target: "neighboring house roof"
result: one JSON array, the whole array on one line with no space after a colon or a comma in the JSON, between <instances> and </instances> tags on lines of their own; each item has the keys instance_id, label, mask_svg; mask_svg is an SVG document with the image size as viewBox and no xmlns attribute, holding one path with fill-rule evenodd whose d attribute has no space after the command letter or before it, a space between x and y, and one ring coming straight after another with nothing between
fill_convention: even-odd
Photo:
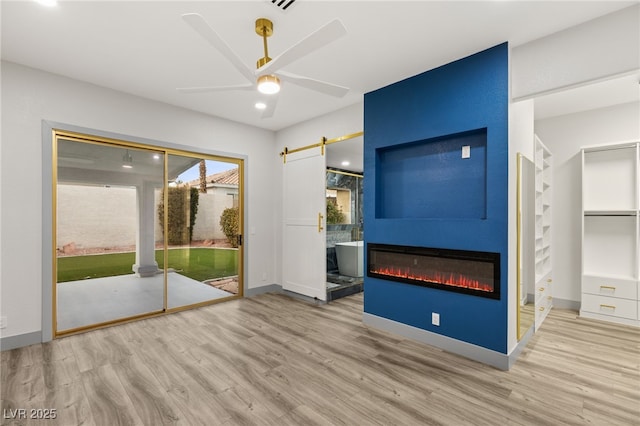
<instances>
[{"instance_id":1,"label":"neighboring house roof","mask_svg":"<svg viewBox=\"0 0 640 426\"><path fill-rule=\"evenodd\" d=\"M218 185L223 185L236 186L239 184L239 180L238 167L225 171L210 175L206 176L207 187ZM197 179L188 182L188 186L199 186L201 180Z\"/></svg>"}]
</instances>

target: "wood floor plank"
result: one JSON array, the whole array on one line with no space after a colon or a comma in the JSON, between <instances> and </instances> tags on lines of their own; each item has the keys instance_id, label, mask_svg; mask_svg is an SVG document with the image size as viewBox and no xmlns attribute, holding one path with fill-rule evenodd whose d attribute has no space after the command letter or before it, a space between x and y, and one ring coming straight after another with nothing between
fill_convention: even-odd
<instances>
[{"instance_id":1,"label":"wood floor plank","mask_svg":"<svg viewBox=\"0 0 640 426\"><path fill-rule=\"evenodd\" d=\"M0 385L0 397L9 404L13 404L18 407L23 403L34 400L42 400L45 388L43 372L43 365L41 361L41 345L35 345L27 347L21 348L10 351L9 355L5 358L0 375L2 382Z\"/></svg>"},{"instance_id":2,"label":"wood floor plank","mask_svg":"<svg viewBox=\"0 0 640 426\"><path fill-rule=\"evenodd\" d=\"M160 384L162 390L166 391L169 398L179 409L188 425L203 425L222 424L230 418L224 407L213 396L217 391L227 389L229 385L216 383L215 389L211 389L213 381L209 380L206 383L207 389L201 385L202 381L191 376L195 373L199 376L207 377L207 372L198 369L198 365L184 358L185 354L169 349L161 343L154 340L155 344L137 348L136 356L142 359ZM183 365L187 365L190 370L186 371Z\"/></svg>"},{"instance_id":3,"label":"wood floor plank","mask_svg":"<svg viewBox=\"0 0 640 426\"><path fill-rule=\"evenodd\" d=\"M155 377L143 362L139 360L136 356L131 356L119 363L112 364L115 371L126 392L136 409L137 414L145 425L186 425L180 414L180 410L176 407L168 397Z\"/></svg>"},{"instance_id":4,"label":"wood floor plank","mask_svg":"<svg viewBox=\"0 0 640 426\"><path fill-rule=\"evenodd\" d=\"M49 426L57 425L64 426L72 425L93 426L101 426L96 424L93 418L93 412L85 393L81 391L83 387L82 382L75 381L53 388L47 390L47 394L44 400L37 408L43 408L50 407L56 409L56 418L45 422L41 420L34 423L42 425L43 423Z\"/></svg>"},{"instance_id":5,"label":"wood floor plank","mask_svg":"<svg viewBox=\"0 0 640 426\"><path fill-rule=\"evenodd\" d=\"M107 364L82 373L83 388L86 393L89 402L91 406L92 414L95 422L100 425L114 425L123 426L128 425L144 425L138 414L139 410L142 411L143 407L135 407L129 398L112 365Z\"/></svg>"},{"instance_id":6,"label":"wood floor plank","mask_svg":"<svg viewBox=\"0 0 640 426\"><path fill-rule=\"evenodd\" d=\"M533 336L512 369L507 372L392 334L362 324L363 293L321 305L308 303L279 294L266 294L158 317L59 339L49 343L3 352L0 359L0 405L8 409L55 408L59 417L46 424L72 426L188 424L192 425L496 425L640 425L640 329L579 318L575 312L552 309L541 329ZM2 425L45 424L31 419L3 419Z\"/></svg>"}]
</instances>

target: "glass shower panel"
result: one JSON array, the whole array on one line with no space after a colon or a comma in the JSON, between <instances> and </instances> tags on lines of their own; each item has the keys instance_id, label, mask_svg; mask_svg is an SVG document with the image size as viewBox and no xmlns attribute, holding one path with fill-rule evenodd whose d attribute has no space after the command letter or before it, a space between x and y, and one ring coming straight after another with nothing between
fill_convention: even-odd
<instances>
[{"instance_id":1,"label":"glass shower panel","mask_svg":"<svg viewBox=\"0 0 640 426\"><path fill-rule=\"evenodd\" d=\"M64 333L160 311L164 308L164 278L155 261L155 245L154 230L157 217L155 213L155 195L164 182L164 156L162 152L102 142L61 138L56 140L56 186L55 190L56 246L56 334Z\"/></svg>"},{"instance_id":2,"label":"glass shower panel","mask_svg":"<svg viewBox=\"0 0 640 426\"><path fill-rule=\"evenodd\" d=\"M240 250L238 245L240 230L240 170L238 164L202 157L168 154L168 174L167 203L161 203L161 208L166 210L167 223L161 223L160 230L165 236L168 250L157 254L157 260L160 265L167 265L168 309L195 305L234 296L239 293L240 280L239 276ZM162 209L157 216L162 217Z\"/></svg>"},{"instance_id":3,"label":"glass shower panel","mask_svg":"<svg viewBox=\"0 0 640 426\"><path fill-rule=\"evenodd\" d=\"M355 173L336 170L327 170L327 250L327 288L333 299L361 290L364 273L364 253L362 219L362 176Z\"/></svg>"}]
</instances>

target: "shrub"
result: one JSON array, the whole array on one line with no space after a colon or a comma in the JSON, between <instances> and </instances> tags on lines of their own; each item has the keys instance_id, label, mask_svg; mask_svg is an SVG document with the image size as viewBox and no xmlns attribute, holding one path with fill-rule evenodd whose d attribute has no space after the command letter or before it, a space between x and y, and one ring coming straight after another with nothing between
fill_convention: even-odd
<instances>
[{"instance_id":1,"label":"shrub","mask_svg":"<svg viewBox=\"0 0 640 426\"><path fill-rule=\"evenodd\" d=\"M223 212L220 218L220 225L229 243L234 247L238 247L239 223L239 211L238 207L233 207L231 208L226 208Z\"/></svg>"},{"instance_id":2,"label":"shrub","mask_svg":"<svg viewBox=\"0 0 640 426\"><path fill-rule=\"evenodd\" d=\"M191 243L193 236L193 230L195 225L199 202L199 189L195 187L190 187L190 211L189 234L189 240Z\"/></svg>"},{"instance_id":3,"label":"shrub","mask_svg":"<svg viewBox=\"0 0 640 426\"><path fill-rule=\"evenodd\" d=\"M336 203L331 201L327 200L326 207L326 224L337 224L344 223L345 219L345 215L339 208Z\"/></svg>"},{"instance_id":4,"label":"shrub","mask_svg":"<svg viewBox=\"0 0 640 426\"><path fill-rule=\"evenodd\" d=\"M185 245L190 243L192 237L198 205L199 199L198 189L184 185L174 187L169 187L168 196L168 234L166 237L168 245ZM158 216L163 235L164 233L164 202L161 200L158 207Z\"/></svg>"}]
</instances>

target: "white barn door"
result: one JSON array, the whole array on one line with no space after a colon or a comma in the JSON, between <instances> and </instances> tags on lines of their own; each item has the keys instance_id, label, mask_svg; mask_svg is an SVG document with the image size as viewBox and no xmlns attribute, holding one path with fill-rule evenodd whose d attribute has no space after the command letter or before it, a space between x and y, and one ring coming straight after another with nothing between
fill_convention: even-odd
<instances>
[{"instance_id":1,"label":"white barn door","mask_svg":"<svg viewBox=\"0 0 640 426\"><path fill-rule=\"evenodd\" d=\"M326 159L323 147L317 147L286 155L283 176L284 180L283 197L283 289L321 300L326 301Z\"/></svg>"}]
</instances>

